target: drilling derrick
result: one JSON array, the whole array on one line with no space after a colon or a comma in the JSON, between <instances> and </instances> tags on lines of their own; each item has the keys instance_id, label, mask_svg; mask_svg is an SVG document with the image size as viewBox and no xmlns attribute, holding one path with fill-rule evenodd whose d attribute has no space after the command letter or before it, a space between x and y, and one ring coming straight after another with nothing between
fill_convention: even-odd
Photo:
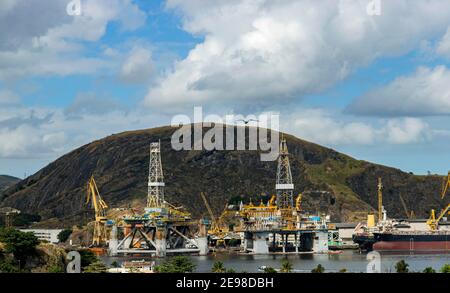
<instances>
[{"instance_id":1,"label":"drilling derrick","mask_svg":"<svg viewBox=\"0 0 450 293\"><path fill-rule=\"evenodd\" d=\"M328 216L314 215L302 211L302 194L299 194L295 201L293 197L294 187L289 158L289 154L286 140L283 135L281 139L278 159L276 181L276 196L272 196L267 205L262 202L257 206L252 203L240 205L239 215L241 216L241 225L238 231L243 232L242 245L243 251L257 254L280 253L298 253L305 252L326 253L328 250L328 231L327 220Z\"/></svg>"},{"instance_id":2,"label":"drilling derrick","mask_svg":"<svg viewBox=\"0 0 450 293\"><path fill-rule=\"evenodd\" d=\"M161 159L161 154L160 141L158 142L150 144L150 154L149 175L148 186L147 209L160 208L164 206L164 186L165 186L164 182L162 166Z\"/></svg>"},{"instance_id":3,"label":"drilling derrick","mask_svg":"<svg viewBox=\"0 0 450 293\"><path fill-rule=\"evenodd\" d=\"M194 224L191 220L191 215L183 210L182 207L177 207L165 201L164 194L164 190L165 186L164 182L161 155L161 141L150 144L150 158L148 184L148 192L147 203L144 214L140 215L139 214L127 215L123 217L124 225L115 227L117 228L111 238L109 249L111 255L128 254L139 254L148 253L158 257L163 257L167 254L182 253L194 253L207 254L207 241L206 237L200 237L194 239L190 227ZM121 229L122 233L118 234L117 229Z\"/></svg>"},{"instance_id":4,"label":"drilling derrick","mask_svg":"<svg viewBox=\"0 0 450 293\"><path fill-rule=\"evenodd\" d=\"M289 156L286 140L283 136L280 145L280 152L278 160L276 183L277 201L277 205L281 212L283 218L292 217L292 211L294 206L293 201L293 194L294 186L290 167Z\"/></svg>"}]
</instances>

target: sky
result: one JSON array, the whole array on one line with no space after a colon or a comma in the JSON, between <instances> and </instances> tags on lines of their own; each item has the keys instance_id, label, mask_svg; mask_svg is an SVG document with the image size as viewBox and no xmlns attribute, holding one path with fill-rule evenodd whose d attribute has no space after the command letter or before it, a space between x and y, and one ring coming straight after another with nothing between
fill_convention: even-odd
<instances>
[{"instance_id":1,"label":"sky","mask_svg":"<svg viewBox=\"0 0 450 293\"><path fill-rule=\"evenodd\" d=\"M1 0L0 5L0 173L20 177L29 176L67 152L92 141L118 132L168 125L176 114L193 116L194 106L201 106L206 114L226 115L231 113L244 115L279 112L281 130L361 159L398 168L415 174L446 173L450 163L450 3L445 0L286 0L282 1L200 0Z\"/></svg>"}]
</instances>

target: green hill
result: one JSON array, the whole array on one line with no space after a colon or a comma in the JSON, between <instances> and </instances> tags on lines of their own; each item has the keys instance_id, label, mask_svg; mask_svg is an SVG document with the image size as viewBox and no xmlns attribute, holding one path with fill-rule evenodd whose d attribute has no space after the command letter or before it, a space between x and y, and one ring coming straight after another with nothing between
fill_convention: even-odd
<instances>
[{"instance_id":1,"label":"green hill","mask_svg":"<svg viewBox=\"0 0 450 293\"><path fill-rule=\"evenodd\" d=\"M161 140L163 165L166 185L166 199L176 205L183 204L196 218L207 214L199 194L202 190L206 193L215 212L219 213L230 199L258 202L262 195L266 197L275 193L276 162L261 162L258 151L173 151L170 142L174 128L162 127L151 129L126 132L110 136L83 146L63 156L28 178L9 188L0 199L0 206L11 206L31 214L39 214L44 222L56 226L85 222L91 214L86 215L85 197L86 185L90 175L94 174L101 193L110 207L144 207L146 198L150 142ZM391 217L405 217L405 212L398 195L403 196L407 209L413 211L417 217L428 217L429 209L442 207L445 203L439 198L440 178L436 176L417 176L392 168L357 160L328 148L286 135L289 151L291 155L291 164L296 193L304 192L303 205L305 210L329 213L335 221L354 221L364 218L367 211L376 208L377 203L376 188L378 176L384 180L384 205Z\"/></svg>"},{"instance_id":2,"label":"green hill","mask_svg":"<svg viewBox=\"0 0 450 293\"><path fill-rule=\"evenodd\" d=\"M20 181L20 179L12 176L4 175L0 175L0 193L16 183Z\"/></svg>"}]
</instances>

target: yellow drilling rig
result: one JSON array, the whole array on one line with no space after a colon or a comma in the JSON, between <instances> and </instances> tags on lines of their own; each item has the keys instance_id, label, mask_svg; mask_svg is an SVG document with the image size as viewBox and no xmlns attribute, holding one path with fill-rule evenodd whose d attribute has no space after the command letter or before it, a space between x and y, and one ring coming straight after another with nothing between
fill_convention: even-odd
<instances>
[{"instance_id":1,"label":"yellow drilling rig","mask_svg":"<svg viewBox=\"0 0 450 293\"><path fill-rule=\"evenodd\" d=\"M436 214L434 209L431 210L430 218L427 221L427 225L429 226L430 230L435 231L438 229L438 225L440 220L449 213L450 215L450 204L448 204L447 207L442 210L440 214L436 217ZM441 194L441 199L444 199L450 186L450 172L449 170L447 177L444 177L443 182L443 184Z\"/></svg>"},{"instance_id":2,"label":"yellow drilling rig","mask_svg":"<svg viewBox=\"0 0 450 293\"><path fill-rule=\"evenodd\" d=\"M95 214L94 230L92 242L92 246L100 246L106 244L107 236L106 224L107 220L106 214L106 210L108 207L104 200L102 198L98 190L95 180L93 176L91 176L88 182L87 187L87 193L86 204L92 203L92 207L94 208Z\"/></svg>"}]
</instances>

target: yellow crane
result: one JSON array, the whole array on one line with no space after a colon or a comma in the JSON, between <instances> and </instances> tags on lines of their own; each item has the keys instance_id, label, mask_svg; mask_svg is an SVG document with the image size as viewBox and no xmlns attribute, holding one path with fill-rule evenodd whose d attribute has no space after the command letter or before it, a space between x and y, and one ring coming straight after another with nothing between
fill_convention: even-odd
<instances>
[{"instance_id":1,"label":"yellow crane","mask_svg":"<svg viewBox=\"0 0 450 293\"><path fill-rule=\"evenodd\" d=\"M409 219L413 219L414 217L414 212L413 210L409 211L408 210L407 205L406 207L406 203L401 193L399 193L399 197L403 208L407 218Z\"/></svg>"},{"instance_id":2,"label":"yellow crane","mask_svg":"<svg viewBox=\"0 0 450 293\"><path fill-rule=\"evenodd\" d=\"M382 180L379 176L378 181L378 186L377 184L378 190L378 221L380 224L383 218L383 213L382 196L382 191L383 187L382 182Z\"/></svg>"},{"instance_id":3,"label":"yellow crane","mask_svg":"<svg viewBox=\"0 0 450 293\"><path fill-rule=\"evenodd\" d=\"M272 206L276 206L276 195L272 195L272 196L269 201L268 205L272 207Z\"/></svg>"},{"instance_id":4,"label":"yellow crane","mask_svg":"<svg viewBox=\"0 0 450 293\"><path fill-rule=\"evenodd\" d=\"M302 193L300 193L296 199L296 203L295 205L297 212L300 212L301 208L302 198Z\"/></svg>"},{"instance_id":5,"label":"yellow crane","mask_svg":"<svg viewBox=\"0 0 450 293\"><path fill-rule=\"evenodd\" d=\"M209 214L211 219L211 227L207 233L216 236L217 238L216 246L220 244L226 245L225 244L225 240L224 238L229 231L228 230L225 226L223 222L223 219L226 213L225 212L227 208L227 206L225 206L225 210L219 218L216 218L207 200L204 192L201 192L200 194Z\"/></svg>"},{"instance_id":6,"label":"yellow crane","mask_svg":"<svg viewBox=\"0 0 450 293\"><path fill-rule=\"evenodd\" d=\"M436 231L438 228L438 224L441 219L448 213L450 213L450 204L448 204L447 207L442 210L440 214L436 217L436 214L434 209L431 210L430 218L427 221L427 225L429 226L432 231ZM447 177L444 177L443 182L443 184L441 194L441 199L444 199L445 195L446 195L450 186L450 172L449 170Z\"/></svg>"},{"instance_id":7,"label":"yellow crane","mask_svg":"<svg viewBox=\"0 0 450 293\"><path fill-rule=\"evenodd\" d=\"M88 182L87 187L87 195L86 204L92 203L95 213L94 231L93 235L92 244L95 246L99 246L106 243L107 236L106 225L107 219L106 214L106 210L108 207L104 200L102 198L98 190L95 180L93 176L91 176Z\"/></svg>"}]
</instances>

